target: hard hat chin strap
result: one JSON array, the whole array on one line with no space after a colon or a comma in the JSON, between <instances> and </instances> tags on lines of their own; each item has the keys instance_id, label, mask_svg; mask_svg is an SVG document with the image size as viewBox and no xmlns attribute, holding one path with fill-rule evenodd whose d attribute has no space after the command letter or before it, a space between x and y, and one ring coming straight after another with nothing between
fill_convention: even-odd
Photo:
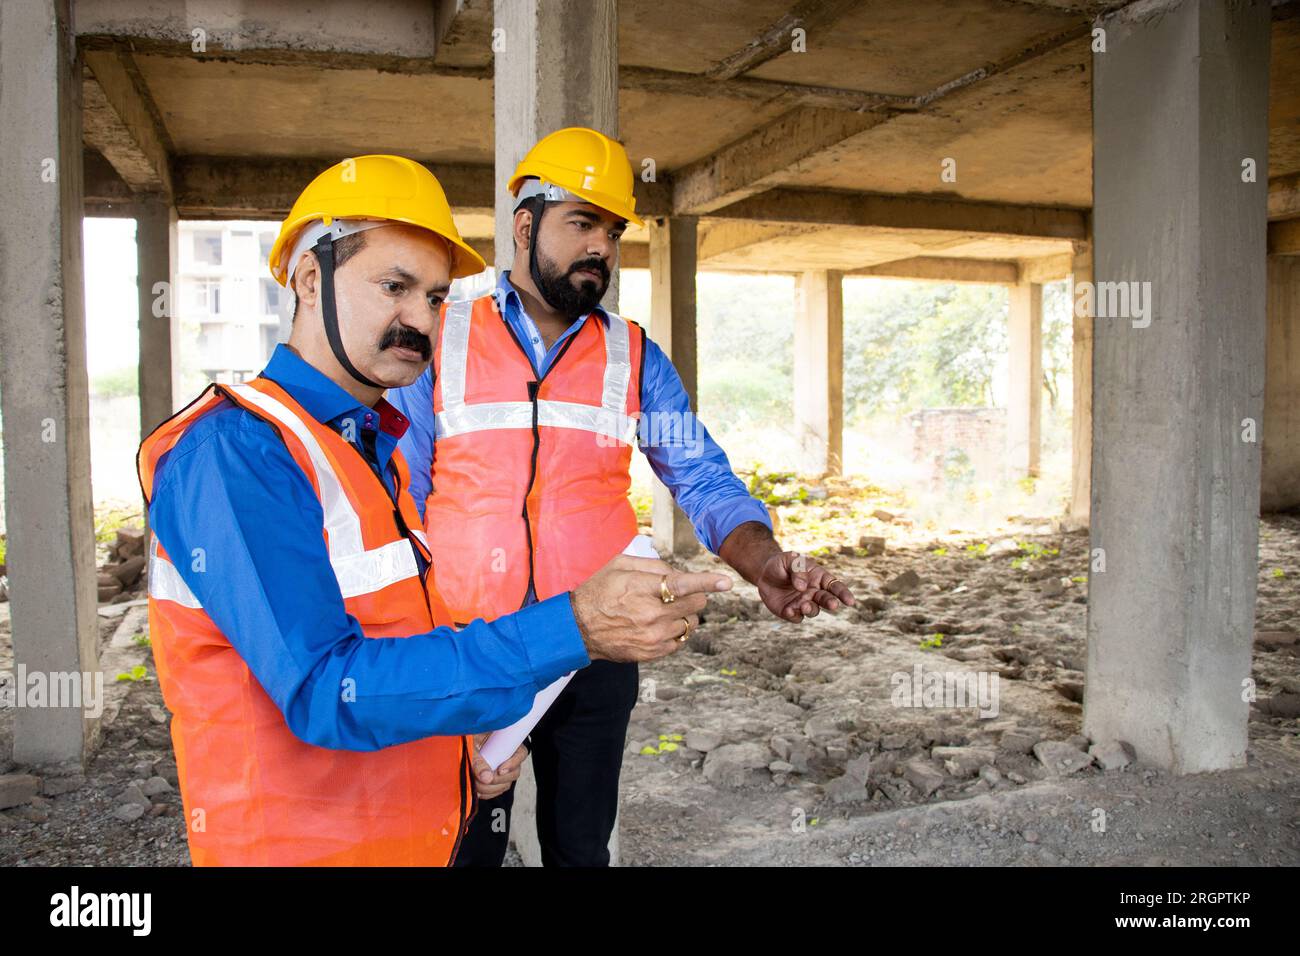
<instances>
[{"instance_id":1,"label":"hard hat chin strap","mask_svg":"<svg viewBox=\"0 0 1300 956\"><path fill-rule=\"evenodd\" d=\"M538 262L538 251L541 219L547 203L543 202L537 204L530 226L529 259L529 271L533 284L539 295L544 295L543 290L546 286L542 279ZM555 306L548 302L548 305Z\"/></svg>"},{"instance_id":2,"label":"hard hat chin strap","mask_svg":"<svg viewBox=\"0 0 1300 956\"><path fill-rule=\"evenodd\" d=\"M340 334L334 294L334 259L333 238L328 233L321 237L313 247L313 251L317 257L321 279L320 286L322 318L326 334L333 353L340 365L357 381L369 387L383 389L387 387L368 378L355 367L346 354Z\"/></svg>"}]
</instances>

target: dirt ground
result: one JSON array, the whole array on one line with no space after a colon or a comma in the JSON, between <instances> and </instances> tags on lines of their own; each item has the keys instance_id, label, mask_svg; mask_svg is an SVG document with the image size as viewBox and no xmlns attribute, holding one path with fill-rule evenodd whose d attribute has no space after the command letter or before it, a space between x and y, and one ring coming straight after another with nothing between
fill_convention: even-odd
<instances>
[{"instance_id":1,"label":"dirt ground","mask_svg":"<svg viewBox=\"0 0 1300 956\"><path fill-rule=\"evenodd\" d=\"M1193 864L1296 865L1300 855L1300 516L1276 516L1262 520L1257 637L1252 671L1260 698L1252 706L1247 767L1231 771L1176 777L1132 762L1117 770L1130 756L1112 743L1091 756L1081 734L1088 539L1045 519L1025 518L993 533L914 527L905 515L880 513L865 496L839 496L780 508L783 540L796 547L824 546L818 555L859 596L859 607L795 626L771 618L747 584L715 599L683 652L642 668L642 700L633 713L623 770L620 838L622 865L1182 865ZM101 636L111 694L100 743L85 771L12 765L13 704L0 704L0 773L38 774L43 792L22 806L0 811L0 865L186 865L188 860L166 719L143 637L144 609L128 604L102 609ZM997 674L997 696L974 706L896 706L919 673L984 674L986 692ZM0 604L0 674L13 671L7 604ZM114 681L138 663L148 668L142 679ZM706 555L688 562L695 569L721 566Z\"/></svg>"}]
</instances>

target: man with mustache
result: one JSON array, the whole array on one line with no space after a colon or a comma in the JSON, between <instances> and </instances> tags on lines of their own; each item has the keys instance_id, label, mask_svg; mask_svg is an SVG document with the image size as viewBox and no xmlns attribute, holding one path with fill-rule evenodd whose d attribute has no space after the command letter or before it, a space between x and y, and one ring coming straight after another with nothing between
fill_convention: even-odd
<instances>
[{"instance_id":1,"label":"man with mustache","mask_svg":"<svg viewBox=\"0 0 1300 956\"><path fill-rule=\"evenodd\" d=\"M538 689L594 660L647 660L673 652L705 603L702 591L728 588L725 576L677 574L661 561L617 557L565 592L489 623L476 619L455 630L409 489L410 476L397 444L407 420L382 398L385 389L410 383L427 369L437 314L453 278L481 272L483 260L461 239L440 185L427 169L401 156L361 156L324 171L299 196L270 253L271 274L296 293L293 333L255 380L234 386L214 385L143 440L138 463L152 531L149 582L150 637L160 682L169 710L191 855L195 865L444 865L454 860L475 807L473 735L511 723L526 714ZM495 786L516 778L523 748L487 780Z\"/></svg>"},{"instance_id":2,"label":"man with mustache","mask_svg":"<svg viewBox=\"0 0 1300 956\"><path fill-rule=\"evenodd\" d=\"M497 618L567 589L623 550L638 529L627 493L636 418L650 422L657 442L642 445L654 470L688 514L702 543L755 585L769 611L792 623L854 601L851 592L822 567L777 545L765 507L750 496L720 449L694 419L682 383L670 361L637 324L600 307L627 223L637 224L631 167L622 145L589 128L569 128L550 134L531 149L512 176L514 260L491 295L445 306L432 367L414 385L390 396L412 423L400 442L412 467L412 495L422 509L430 546L455 621ZM601 661L576 674L532 732L539 840L545 865L607 866L627 724L639 690L636 662ZM514 784L480 777L481 804L456 865L499 866L505 856Z\"/></svg>"}]
</instances>

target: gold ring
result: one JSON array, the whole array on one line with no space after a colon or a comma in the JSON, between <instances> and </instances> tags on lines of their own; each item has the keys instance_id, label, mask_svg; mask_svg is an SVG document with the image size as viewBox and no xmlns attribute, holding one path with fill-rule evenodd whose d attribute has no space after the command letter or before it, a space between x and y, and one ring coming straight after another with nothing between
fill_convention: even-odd
<instances>
[{"instance_id":1,"label":"gold ring","mask_svg":"<svg viewBox=\"0 0 1300 956\"><path fill-rule=\"evenodd\" d=\"M676 640L679 643L685 643L691 633L692 625L688 618L682 618L685 628L683 634L677 637Z\"/></svg>"},{"instance_id":2,"label":"gold ring","mask_svg":"<svg viewBox=\"0 0 1300 956\"><path fill-rule=\"evenodd\" d=\"M667 584L667 575L664 575L661 580L661 599L664 604L671 604L676 600L676 596L672 593Z\"/></svg>"}]
</instances>

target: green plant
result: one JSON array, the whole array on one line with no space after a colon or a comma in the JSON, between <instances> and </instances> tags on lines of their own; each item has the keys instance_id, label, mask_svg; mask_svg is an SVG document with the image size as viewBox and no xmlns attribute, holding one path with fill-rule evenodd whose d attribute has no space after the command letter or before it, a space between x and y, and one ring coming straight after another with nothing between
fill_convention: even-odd
<instances>
[{"instance_id":1,"label":"green plant","mask_svg":"<svg viewBox=\"0 0 1300 956\"><path fill-rule=\"evenodd\" d=\"M1274 568L1271 573L1272 577L1277 578L1281 578L1285 577L1285 573L1283 569L1279 568Z\"/></svg>"},{"instance_id":2,"label":"green plant","mask_svg":"<svg viewBox=\"0 0 1300 956\"><path fill-rule=\"evenodd\" d=\"M990 545L986 542L980 542L967 545L965 551L970 555L976 557L983 557L987 552Z\"/></svg>"},{"instance_id":3,"label":"green plant","mask_svg":"<svg viewBox=\"0 0 1300 956\"><path fill-rule=\"evenodd\" d=\"M139 526L141 515L139 508L105 506L96 510L94 518L96 541L102 544L107 544L113 541L119 528L130 525Z\"/></svg>"},{"instance_id":4,"label":"green plant","mask_svg":"<svg viewBox=\"0 0 1300 956\"><path fill-rule=\"evenodd\" d=\"M930 649L941 648L944 636L942 633L935 633L929 638L919 643L920 649Z\"/></svg>"},{"instance_id":5,"label":"green plant","mask_svg":"<svg viewBox=\"0 0 1300 956\"><path fill-rule=\"evenodd\" d=\"M685 738L680 734L658 734L659 743L655 746L647 745L640 750L640 755L655 755L674 752L679 749L679 743Z\"/></svg>"},{"instance_id":6,"label":"green plant","mask_svg":"<svg viewBox=\"0 0 1300 956\"><path fill-rule=\"evenodd\" d=\"M142 665L135 665L130 671L116 675L117 682L136 682L143 681L148 679L147 669Z\"/></svg>"},{"instance_id":7,"label":"green plant","mask_svg":"<svg viewBox=\"0 0 1300 956\"><path fill-rule=\"evenodd\" d=\"M151 647L151 642L149 637L141 632L132 636L131 640L138 646L145 647Z\"/></svg>"}]
</instances>

